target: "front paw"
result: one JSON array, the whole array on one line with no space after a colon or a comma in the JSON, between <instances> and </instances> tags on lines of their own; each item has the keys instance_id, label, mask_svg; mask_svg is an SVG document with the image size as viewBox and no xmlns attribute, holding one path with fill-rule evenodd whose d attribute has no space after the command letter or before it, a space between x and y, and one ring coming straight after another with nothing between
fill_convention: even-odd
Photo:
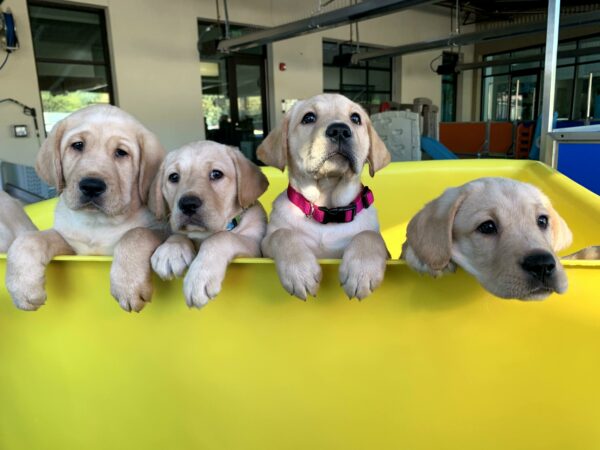
<instances>
[{"instance_id":1,"label":"front paw","mask_svg":"<svg viewBox=\"0 0 600 450\"><path fill-rule=\"evenodd\" d=\"M138 270L131 268L123 268L113 263L110 276L111 286L111 293L118 302L122 309L128 312L134 311L139 312L143 309L145 305L151 301L153 290L150 273L150 270Z\"/></svg>"},{"instance_id":2,"label":"front paw","mask_svg":"<svg viewBox=\"0 0 600 450\"><path fill-rule=\"evenodd\" d=\"M14 267L9 264L7 268L6 281L6 286L11 296L16 307L22 310L34 311L41 307L45 302L47 297L44 287L45 278L43 274L35 276L32 272L31 268L20 270Z\"/></svg>"},{"instance_id":3,"label":"front paw","mask_svg":"<svg viewBox=\"0 0 600 450\"><path fill-rule=\"evenodd\" d=\"M186 270L193 261L195 254L195 250L190 240L188 243L178 242L169 242L167 241L158 247L152 256L151 261L152 267L162 280L170 280L176 277L182 277Z\"/></svg>"},{"instance_id":4,"label":"front paw","mask_svg":"<svg viewBox=\"0 0 600 450\"><path fill-rule=\"evenodd\" d=\"M356 298L361 300L371 294L382 282L384 277L386 266L386 255L376 252L372 253L356 252L350 248L344 253L339 273L341 285L349 299Z\"/></svg>"},{"instance_id":5,"label":"front paw","mask_svg":"<svg viewBox=\"0 0 600 450\"><path fill-rule=\"evenodd\" d=\"M45 266L27 257L30 253L28 248L22 244L22 240L17 240L10 249L7 256L6 277L6 286L11 296L16 307L22 310L32 311L36 310L45 303L47 296L45 290Z\"/></svg>"},{"instance_id":6,"label":"front paw","mask_svg":"<svg viewBox=\"0 0 600 450\"><path fill-rule=\"evenodd\" d=\"M318 291L322 276L322 271L317 259L312 253L305 252L296 254L293 259L276 259L275 263L280 280L287 292L305 301L309 293L313 298Z\"/></svg>"},{"instance_id":7,"label":"front paw","mask_svg":"<svg viewBox=\"0 0 600 450\"><path fill-rule=\"evenodd\" d=\"M226 271L226 266L216 261L212 261L208 264L203 262L203 258L196 258L187 273L184 280L184 294L188 307L192 307L201 308L220 293L223 281Z\"/></svg>"}]
</instances>

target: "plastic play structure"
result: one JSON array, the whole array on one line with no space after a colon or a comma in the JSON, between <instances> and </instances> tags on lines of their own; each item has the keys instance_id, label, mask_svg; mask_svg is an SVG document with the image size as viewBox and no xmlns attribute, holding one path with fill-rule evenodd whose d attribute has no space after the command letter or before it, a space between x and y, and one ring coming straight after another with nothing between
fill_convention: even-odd
<instances>
[{"instance_id":1,"label":"plastic play structure","mask_svg":"<svg viewBox=\"0 0 600 450\"><path fill-rule=\"evenodd\" d=\"M571 284L565 296L553 295L542 303L500 300L487 293L464 271L438 279L418 275L398 260L408 220L426 203L447 188L481 176L508 176L533 183L546 192L574 232L574 244L565 253L600 242L600 229L588 225L600 221L599 197L537 161L476 160L394 163L366 182L373 190L385 240L394 259L388 263L385 282L372 296L360 302L347 300L338 284L339 261L322 261L323 279L318 297L302 302L289 296L280 285L272 261L264 259L245 259L231 264L221 295L201 311L186 309L180 281L156 282L153 301L140 315L124 313L109 294L110 257L59 257L50 264L47 274L48 303L35 313L15 309L2 282L0 292L0 444L5 449L244 449L430 449L496 450L517 449L574 450L594 448L600 440L600 302L599 291L600 261L563 261ZM51 227L53 201L31 205L28 211L39 227ZM266 207L286 185L285 175L267 168L272 185L262 199ZM0 276L4 277L5 259L0 255Z\"/></svg>"}]
</instances>

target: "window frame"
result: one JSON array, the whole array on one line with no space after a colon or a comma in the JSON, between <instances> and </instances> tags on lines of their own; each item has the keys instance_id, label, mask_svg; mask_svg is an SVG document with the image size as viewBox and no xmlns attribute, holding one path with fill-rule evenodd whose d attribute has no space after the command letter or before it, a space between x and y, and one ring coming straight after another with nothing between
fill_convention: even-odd
<instances>
[{"instance_id":1,"label":"window frame","mask_svg":"<svg viewBox=\"0 0 600 450\"><path fill-rule=\"evenodd\" d=\"M103 7L84 6L35 0L27 0L27 5L30 27L32 34L32 44L33 42L33 29L31 26L31 7L42 7L65 11L71 11L91 13L98 15L103 51L104 61L92 60L94 61L85 61L61 58L52 58L38 57L35 53L35 47L33 48L36 71L36 79L39 80L38 63L66 64L96 66L104 66L106 75L107 87L107 92L110 105L116 105L113 71L113 66L108 36L107 13L107 9ZM40 102L43 110L43 102L41 97L42 91L38 86L40 98ZM44 112L42 110L42 118Z\"/></svg>"},{"instance_id":2,"label":"window frame","mask_svg":"<svg viewBox=\"0 0 600 450\"><path fill-rule=\"evenodd\" d=\"M351 66L343 66L337 65L323 61L323 68L327 67L334 68L339 70L338 76L339 84L338 82L339 89L326 89L324 81L323 83L323 92L328 93L338 93L343 95L353 90L343 89L344 69L361 69L366 71L365 78L364 91L370 104L372 104L373 96L379 94L387 95L390 102L393 97L394 58L389 56L389 68L372 67L367 59L363 64L365 65ZM369 78L370 72L389 73L389 90L374 89L370 89ZM321 52L323 52L324 44L332 44L337 46L338 50L337 54L338 56L351 51L352 44L347 41L340 41L333 39L326 39L322 39ZM370 45L361 45L361 49L377 50L383 48L378 46ZM323 69L323 81L325 72ZM349 47L345 50L344 46Z\"/></svg>"}]
</instances>

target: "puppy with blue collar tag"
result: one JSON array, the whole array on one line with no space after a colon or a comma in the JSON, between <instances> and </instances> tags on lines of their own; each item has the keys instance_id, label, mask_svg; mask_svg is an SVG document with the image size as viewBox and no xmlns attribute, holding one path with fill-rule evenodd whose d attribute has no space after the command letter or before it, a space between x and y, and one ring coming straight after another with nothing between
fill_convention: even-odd
<instances>
[{"instance_id":1,"label":"puppy with blue collar tag","mask_svg":"<svg viewBox=\"0 0 600 450\"><path fill-rule=\"evenodd\" d=\"M220 292L228 264L236 257L261 257L260 244L266 230L266 214L258 199L266 190L269 183L263 173L236 148L209 141L197 141L168 153L150 189L149 206L158 218L165 218L169 213L169 223L172 234L154 253L151 259L153 269L163 280L183 276L185 269L189 268L184 280L184 294L188 307L203 307Z\"/></svg>"},{"instance_id":2,"label":"puppy with blue collar tag","mask_svg":"<svg viewBox=\"0 0 600 450\"><path fill-rule=\"evenodd\" d=\"M279 127L270 133L258 149L257 154L260 160L281 170L288 166L289 188L275 199L266 235L262 243L263 254L274 259L281 283L288 292L304 301L309 294L315 297L321 280L321 268L316 258L342 258L339 275L342 287L349 298L363 299L380 285L384 276L388 252L380 232L377 213L373 204L374 194L360 182L363 166L368 163L371 177L390 162L391 157L385 145L372 126L368 116L361 106L338 94L322 94L296 103L285 115Z\"/></svg>"}]
</instances>

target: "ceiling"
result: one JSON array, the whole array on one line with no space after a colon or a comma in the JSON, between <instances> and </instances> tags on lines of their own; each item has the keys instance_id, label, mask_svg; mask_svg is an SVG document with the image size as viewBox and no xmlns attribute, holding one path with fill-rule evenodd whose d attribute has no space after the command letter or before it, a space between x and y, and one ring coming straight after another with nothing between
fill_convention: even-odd
<instances>
[{"instance_id":1,"label":"ceiling","mask_svg":"<svg viewBox=\"0 0 600 450\"><path fill-rule=\"evenodd\" d=\"M548 0L459 0L461 13L463 18L463 24L468 24L495 21L514 21L519 17L526 15L535 15L547 13L548 4ZM580 7L588 7L592 5L600 5L600 2L592 2L588 0L561 0L561 6L562 10ZM454 10L456 7L456 0L444 0L436 3L439 5Z\"/></svg>"}]
</instances>

